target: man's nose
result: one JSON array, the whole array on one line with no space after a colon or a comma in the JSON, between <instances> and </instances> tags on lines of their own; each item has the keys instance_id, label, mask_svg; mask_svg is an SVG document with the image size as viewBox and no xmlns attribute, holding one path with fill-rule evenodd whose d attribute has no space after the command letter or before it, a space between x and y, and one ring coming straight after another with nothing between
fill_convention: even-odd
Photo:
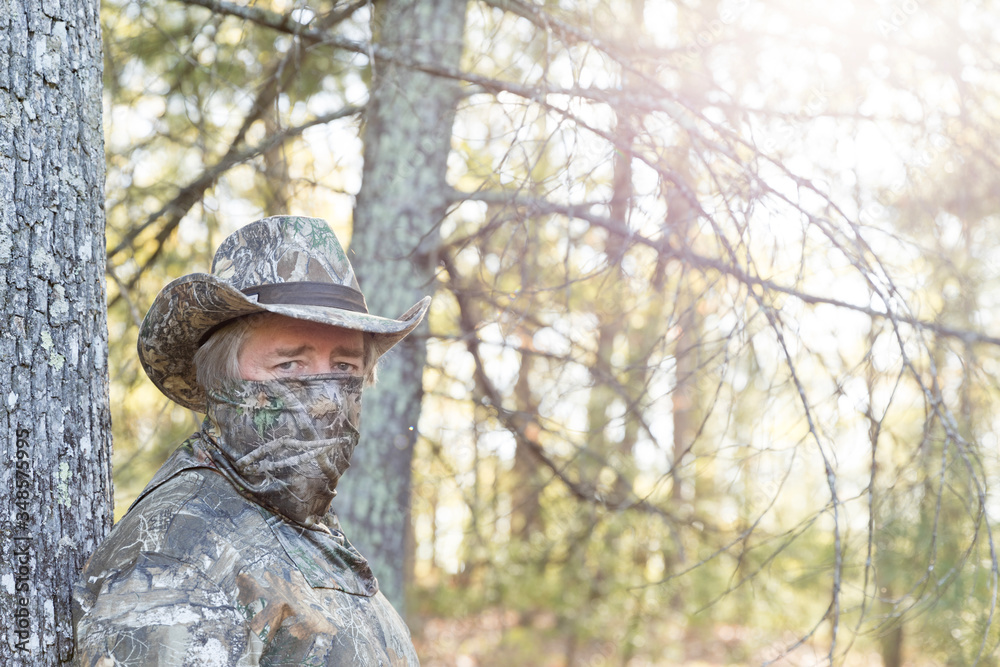
<instances>
[{"instance_id":1,"label":"man's nose","mask_svg":"<svg viewBox=\"0 0 1000 667\"><path fill-rule=\"evenodd\" d=\"M310 374L316 375L333 373L333 364L328 360L317 360L311 365Z\"/></svg>"}]
</instances>

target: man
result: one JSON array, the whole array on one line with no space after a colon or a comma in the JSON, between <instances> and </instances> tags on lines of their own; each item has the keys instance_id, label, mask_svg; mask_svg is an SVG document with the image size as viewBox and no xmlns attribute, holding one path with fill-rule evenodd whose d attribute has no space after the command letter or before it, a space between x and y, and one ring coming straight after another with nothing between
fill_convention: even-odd
<instances>
[{"instance_id":1,"label":"man","mask_svg":"<svg viewBox=\"0 0 1000 667\"><path fill-rule=\"evenodd\" d=\"M347 468L358 437L362 385L373 381L376 360L420 323L430 303L426 297L397 320L369 314L349 260L325 221L298 217L273 217L248 225L225 240L216 252L211 274L194 273L174 281L161 290L141 326L138 343L140 361L152 381L166 396L183 406L207 414L203 426L170 457L89 561L74 594L74 621L79 665L417 665L418 661L405 624L381 593L366 561L346 539L330 506L338 479Z\"/></svg>"}]
</instances>

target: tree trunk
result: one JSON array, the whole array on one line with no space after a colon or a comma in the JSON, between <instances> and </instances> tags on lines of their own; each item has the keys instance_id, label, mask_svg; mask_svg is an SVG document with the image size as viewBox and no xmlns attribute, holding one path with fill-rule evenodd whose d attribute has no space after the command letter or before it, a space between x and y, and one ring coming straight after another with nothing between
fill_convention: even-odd
<instances>
[{"instance_id":1,"label":"tree trunk","mask_svg":"<svg viewBox=\"0 0 1000 667\"><path fill-rule=\"evenodd\" d=\"M363 182L356 205L351 257L372 312L396 317L433 289L439 239L437 228L445 214L448 202L445 174L458 91L456 82L403 67L392 60L395 54L435 66L457 69L460 63L467 0L391 0L374 4L373 28L379 56L374 63L373 88L366 118ZM385 594L400 610L406 573L406 534L410 529L410 470L422 395L422 371L425 359L425 325L395 349L380 367L380 386L366 396L361 445L355 453L351 470L342 481L336 507L351 539L369 560Z\"/></svg>"},{"instance_id":2,"label":"tree trunk","mask_svg":"<svg viewBox=\"0 0 1000 667\"><path fill-rule=\"evenodd\" d=\"M0 177L0 310L0 393L5 409L1 442L5 464L0 469L2 502L0 552L1 665L56 665L71 658L74 648L69 594L87 556L111 528L110 428L107 375L107 335L104 278L105 254L103 200L104 157L101 118L101 47L97 0L42 1L0 0Z\"/></svg>"}]
</instances>

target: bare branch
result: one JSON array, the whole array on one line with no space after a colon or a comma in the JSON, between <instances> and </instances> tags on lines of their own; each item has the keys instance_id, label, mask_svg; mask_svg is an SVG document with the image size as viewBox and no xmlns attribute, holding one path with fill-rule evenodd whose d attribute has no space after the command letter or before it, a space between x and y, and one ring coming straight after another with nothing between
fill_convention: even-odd
<instances>
[{"instance_id":1,"label":"bare branch","mask_svg":"<svg viewBox=\"0 0 1000 667\"><path fill-rule=\"evenodd\" d=\"M225 173L234 167L257 157L281 144L302 134L310 128L361 113L364 107L348 106L316 118L299 126L292 127L269 137L259 145L241 151L232 145L226 155L178 192L174 198L148 217L144 223L133 228L114 249L108 253L108 272L114 272L116 267L111 263L111 259L130 247L139 235L161 218L166 218L156 236L157 247L152 254L130 278L126 284L126 289L132 289L145 271L153 264L164 244L186 214ZM120 295L110 302L115 304Z\"/></svg>"},{"instance_id":2,"label":"bare branch","mask_svg":"<svg viewBox=\"0 0 1000 667\"><path fill-rule=\"evenodd\" d=\"M805 292L795 288L749 274L746 270L727 262L697 253L689 248L679 247L666 238L654 239L638 233L623 222L591 213L589 209L606 206L606 202L563 204L525 195L491 191L480 191L469 193L454 191L453 201L480 201L493 204L504 204L525 209L525 215L531 216L558 215L584 220L595 226L623 237L634 243L647 246L668 257L683 261L701 270L712 270L731 277L748 286L760 287L766 291L788 295L811 305L824 304L857 312L875 319L895 319L900 323L944 337L957 339L968 344L984 344L1000 346L1000 337L947 325L910 316L904 316L855 303Z\"/></svg>"}]
</instances>

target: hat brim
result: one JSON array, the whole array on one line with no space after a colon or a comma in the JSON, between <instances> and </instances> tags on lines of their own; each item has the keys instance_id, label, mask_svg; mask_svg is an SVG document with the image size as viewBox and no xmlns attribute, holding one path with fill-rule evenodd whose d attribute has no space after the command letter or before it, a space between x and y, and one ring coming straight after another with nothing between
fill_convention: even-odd
<instances>
[{"instance_id":1,"label":"hat brim","mask_svg":"<svg viewBox=\"0 0 1000 667\"><path fill-rule=\"evenodd\" d=\"M416 328L426 314L431 298L426 296L397 319L323 306L272 304L261 304L212 274L196 273L172 281L157 295L140 328L137 345L140 362L155 386L170 399L187 408L200 412L205 410L205 393L197 381L193 356L206 334L226 321L255 313L268 312L369 333L376 347L377 356L381 356Z\"/></svg>"}]
</instances>

